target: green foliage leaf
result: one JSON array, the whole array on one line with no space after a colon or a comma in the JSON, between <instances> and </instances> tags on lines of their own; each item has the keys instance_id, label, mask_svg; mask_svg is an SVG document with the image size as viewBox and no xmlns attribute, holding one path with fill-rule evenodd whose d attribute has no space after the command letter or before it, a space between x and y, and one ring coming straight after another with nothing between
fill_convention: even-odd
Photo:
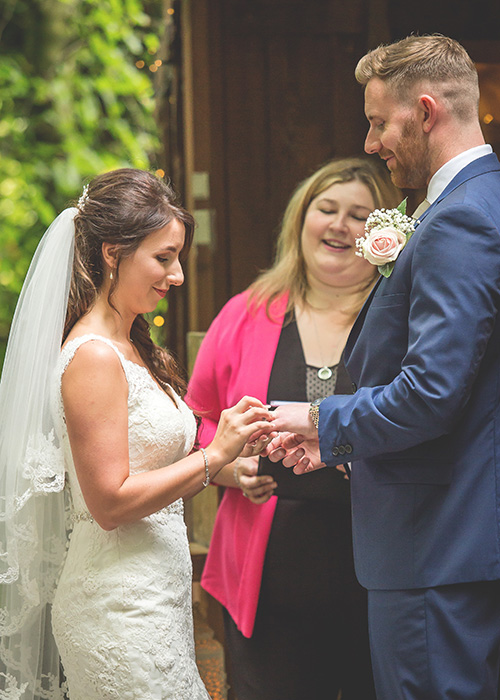
<instances>
[{"instance_id":1,"label":"green foliage leaf","mask_svg":"<svg viewBox=\"0 0 500 700\"><path fill-rule=\"evenodd\" d=\"M397 207L397 209L401 214L406 215L407 205L407 199L409 198L405 198Z\"/></svg>"},{"instance_id":2,"label":"green foliage leaf","mask_svg":"<svg viewBox=\"0 0 500 700\"><path fill-rule=\"evenodd\" d=\"M390 262L378 267L378 270L381 275L387 278L391 275L395 264L394 260L393 262Z\"/></svg>"},{"instance_id":3,"label":"green foliage leaf","mask_svg":"<svg viewBox=\"0 0 500 700\"><path fill-rule=\"evenodd\" d=\"M16 0L10 21L3 30L0 49L0 211L0 365L14 307L31 257L43 232L58 212L78 199L84 183L99 172L123 166L147 168L156 162L160 144L154 117L155 98L152 73L146 69L160 45L159 35L162 27L162 0ZM141 71L135 64L141 58L147 66Z\"/></svg>"}]
</instances>

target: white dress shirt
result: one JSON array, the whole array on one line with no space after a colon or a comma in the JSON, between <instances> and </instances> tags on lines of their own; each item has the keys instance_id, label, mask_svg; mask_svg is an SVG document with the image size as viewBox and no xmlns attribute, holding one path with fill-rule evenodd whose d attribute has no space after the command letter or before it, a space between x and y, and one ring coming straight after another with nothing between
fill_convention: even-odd
<instances>
[{"instance_id":1,"label":"white dress shirt","mask_svg":"<svg viewBox=\"0 0 500 700\"><path fill-rule=\"evenodd\" d=\"M429 183L426 199L432 204L439 196L456 175L465 167L473 161L493 152L492 147L488 144L484 144L464 151L447 162L433 175Z\"/></svg>"}]
</instances>

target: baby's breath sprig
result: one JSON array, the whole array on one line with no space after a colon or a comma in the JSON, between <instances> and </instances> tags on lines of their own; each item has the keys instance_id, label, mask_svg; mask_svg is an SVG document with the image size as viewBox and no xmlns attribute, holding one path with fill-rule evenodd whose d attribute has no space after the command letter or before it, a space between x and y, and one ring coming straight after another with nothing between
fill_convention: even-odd
<instances>
[{"instance_id":1,"label":"baby's breath sprig","mask_svg":"<svg viewBox=\"0 0 500 700\"><path fill-rule=\"evenodd\" d=\"M365 233L367 234L374 229L380 229L390 227L394 228L404 233L407 237L413 233L414 229L414 219L406 215L406 204L407 200L405 198L396 209L387 209L383 208L374 210L368 217L365 226Z\"/></svg>"}]
</instances>

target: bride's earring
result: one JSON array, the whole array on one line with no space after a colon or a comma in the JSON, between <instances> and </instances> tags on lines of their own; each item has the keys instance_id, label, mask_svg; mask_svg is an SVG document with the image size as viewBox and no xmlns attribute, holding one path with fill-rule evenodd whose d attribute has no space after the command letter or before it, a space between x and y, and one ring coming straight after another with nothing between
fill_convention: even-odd
<instances>
[{"instance_id":1,"label":"bride's earring","mask_svg":"<svg viewBox=\"0 0 500 700\"><path fill-rule=\"evenodd\" d=\"M113 278L113 273L111 270L109 277L109 278L112 282Z\"/></svg>"}]
</instances>

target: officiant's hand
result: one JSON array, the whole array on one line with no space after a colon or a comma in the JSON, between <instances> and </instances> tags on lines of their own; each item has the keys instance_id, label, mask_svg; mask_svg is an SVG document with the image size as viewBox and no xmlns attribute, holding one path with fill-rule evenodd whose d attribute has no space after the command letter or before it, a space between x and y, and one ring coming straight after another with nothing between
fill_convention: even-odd
<instances>
[{"instance_id":1,"label":"officiant's hand","mask_svg":"<svg viewBox=\"0 0 500 700\"><path fill-rule=\"evenodd\" d=\"M273 438L263 453L273 462L282 461L285 467L293 468L293 471L297 474L307 473L324 467L327 465L321 461L319 446L317 435L311 439L303 435L295 433L280 433L277 437Z\"/></svg>"},{"instance_id":2,"label":"officiant's hand","mask_svg":"<svg viewBox=\"0 0 500 700\"><path fill-rule=\"evenodd\" d=\"M273 494L277 484L270 475L258 475L258 458L238 458L235 463L233 474L236 484L241 490L244 496L254 503L260 505L268 501Z\"/></svg>"}]
</instances>

